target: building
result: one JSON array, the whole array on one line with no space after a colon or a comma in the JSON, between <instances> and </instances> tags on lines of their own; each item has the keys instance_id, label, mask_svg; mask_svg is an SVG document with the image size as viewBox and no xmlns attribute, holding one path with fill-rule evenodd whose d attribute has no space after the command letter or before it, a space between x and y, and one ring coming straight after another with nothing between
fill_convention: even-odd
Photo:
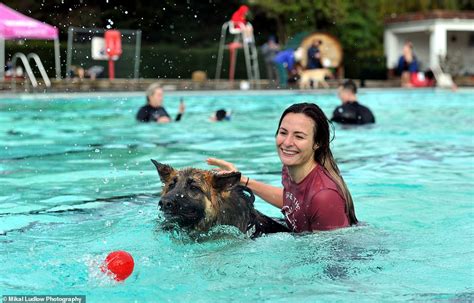
<instances>
[{"instance_id":1,"label":"building","mask_svg":"<svg viewBox=\"0 0 474 303\"><path fill-rule=\"evenodd\" d=\"M392 17L386 20L384 34L384 49L386 60L387 68L391 70L397 67L398 59L402 52L403 44L407 41L412 41L416 56L420 64L420 70L437 67L450 60L455 63L456 69L448 71L460 75L474 75L474 11L432 11L430 12L424 12L404 14Z\"/></svg>"}]
</instances>

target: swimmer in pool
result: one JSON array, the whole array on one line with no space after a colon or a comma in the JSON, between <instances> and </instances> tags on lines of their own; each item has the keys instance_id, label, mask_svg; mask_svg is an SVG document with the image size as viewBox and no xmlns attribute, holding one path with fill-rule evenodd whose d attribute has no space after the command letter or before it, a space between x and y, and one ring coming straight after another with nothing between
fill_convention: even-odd
<instances>
[{"instance_id":1,"label":"swimmer in pool","mask_svg":"<svg viewBox=\"0 0 474 303\"><path fill-rule=\"evenodd\" d=\"M339 86L338 91L338 95L341 101L342 101L342 105L339 106L334 110L332 119L330 120L341 124L349 124L360 125L364 124L375 123L375 118L370 109L358 103L356 93L357 95L357 87L353 80L346 80L343 84Z\"/></svg>"},{"instance_id":2,"label":"swimmer in pool","mask_svg":"<svg viewBox=\"0 0 474 303\"><path fill-rule=\"evenodd\" d=\"M330 133L329 122L324 113L316 104L310 103L291 104L283 113L277 129L275 141L278 154L282 163L282 187L273 186L241 175L240 184L249 188L262 199L280 209L284 215L288 227L295 232L307 232L329 230L351 226L357 223L352 197L346 184L340 172L330 149ZM216 166L222 171L238 171L234 164L220 159L208 158L206 163Z\"/></svg>"},{"instance_id":3,"label":"swimmer in pool","mask_svg":"<svg viewBox=\"0 0 474 303\"><path fill-rule=\"evenodd\" d=\"M136 116L136 119L140 122L146 122L167 123L172 122L171 118L163 106L163 90L159 83L152 83L147 89L146 94L147 100L147 104L141 107ZM177 115L174 121L180 121L185 111L185 105L183 100L181 100L179 106Z\"/></svg>"},{"instance_id":4,"label":"swimmer in pool","mask_svg":"<svg viewBox=\"0 0 474 303\"><path fill-rule=\"evenodd\" d=\"M212 122L226 121L230 121L231 117L231 111L227 111L224 109L220 109L215 112L214 112L212 116L209 117L209 120Z\"/></svg>"}]
</instances>

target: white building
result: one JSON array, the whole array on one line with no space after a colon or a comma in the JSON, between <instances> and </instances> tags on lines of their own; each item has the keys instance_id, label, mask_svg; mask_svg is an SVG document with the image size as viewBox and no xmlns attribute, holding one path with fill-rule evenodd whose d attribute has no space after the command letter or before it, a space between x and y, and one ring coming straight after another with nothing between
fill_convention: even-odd
<instances>
[{"instance_id":1,"label":"white building","mask_svg":"<svg viewBox=\"0 0 474 303\"><path fill-rule=\"evenodd\" d=\"M407 41L412 41L414 48L414 52L420 64L420 70L437 67L440 63L440 59L448 55L448 58L455 58L459 61L460 69L458 74L463 75L474 75L474 11L433 11L431 12L404 14L390 18L385 22L384 39L384 50L387 62L387 69L393 69L397 67L399 58L402 53L403 44Z\"/></svg>"}]
</instances>

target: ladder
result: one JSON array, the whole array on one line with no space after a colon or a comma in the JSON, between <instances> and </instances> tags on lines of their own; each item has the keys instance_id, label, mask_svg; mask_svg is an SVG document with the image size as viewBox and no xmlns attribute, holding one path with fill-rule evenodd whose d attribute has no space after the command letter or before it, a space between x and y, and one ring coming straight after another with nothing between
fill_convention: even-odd
<instances>
[{"instance_id":1,"label":"ladder","mask_svg":"<svg viewBox=\"0 0 474 303\"><path fill-rule=\"evenodd\" d=\"M38 87L38 83L34 74L31 68L29 61L32 60L34 61L42 77L45 86L49 87L51 86L51 82L38 55L35 53L30 53L26 56L24 53L18 52L13 55L12 60L12 68L15 69L16 67L16 60L20 59L25 69L27 75L31 83L34 88ZM16 82L13 76L11 80L12 82L12 88L15 89L16 87Z\"/></svg>"},{"instance_id":2,"label":"ladder","mask_svg":"<svg viewBox=\"0 0 474 303\"><path fill-rule=\"evenodd\" d=\"M237 52L238 48L243 48L245 58L248 80L256 82L258 87L259 85L258 80L260 79L258 61L258 54L253 34L253 31L250 37L244 37L244 33L241 29L246 25L240 22L240 28L236 28L234 22L230 21L224 23L221 29L221 33L217 61L215 79L219 81L221 74L223 57L224 53L224 49L228 48L230 52L235 51L234 55L230 58L231 62L231 67L229 71L229 79L234 80L234 71L233 66ZM226 39L227 31L234 36L234 41L228 45L226 45ZM235 50L231 49L235 47Z\"/></svg>"}]
</instances>

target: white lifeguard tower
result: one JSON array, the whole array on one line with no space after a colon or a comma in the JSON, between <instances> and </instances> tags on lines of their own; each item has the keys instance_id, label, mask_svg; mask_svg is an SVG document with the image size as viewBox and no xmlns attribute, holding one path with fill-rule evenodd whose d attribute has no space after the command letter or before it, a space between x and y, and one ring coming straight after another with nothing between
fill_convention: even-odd
<instances>
[{"instance_id":1,"label":"white lifeguard tower","mask_svg":"<svg viewBox=\"0 0 474 303\"><path fill-rule=\"evenodd\" d=\"M232 21L228 21L223 24L221 31L216 70L215 79L219 81L221 74L223 57L225 48L229 50L230 57L229 72L229 80L234 80L236 60L238 49L243 48L244 52L247 73L249 82L255 82L260 79L258 61L258 55L254 37L253 31L246 31L245 28L252 25L248 21L247 24L240 22L236 24ZM229 43L226 42L227 32L234 37L233 41Z\"/></svg>"}]
</instances>

